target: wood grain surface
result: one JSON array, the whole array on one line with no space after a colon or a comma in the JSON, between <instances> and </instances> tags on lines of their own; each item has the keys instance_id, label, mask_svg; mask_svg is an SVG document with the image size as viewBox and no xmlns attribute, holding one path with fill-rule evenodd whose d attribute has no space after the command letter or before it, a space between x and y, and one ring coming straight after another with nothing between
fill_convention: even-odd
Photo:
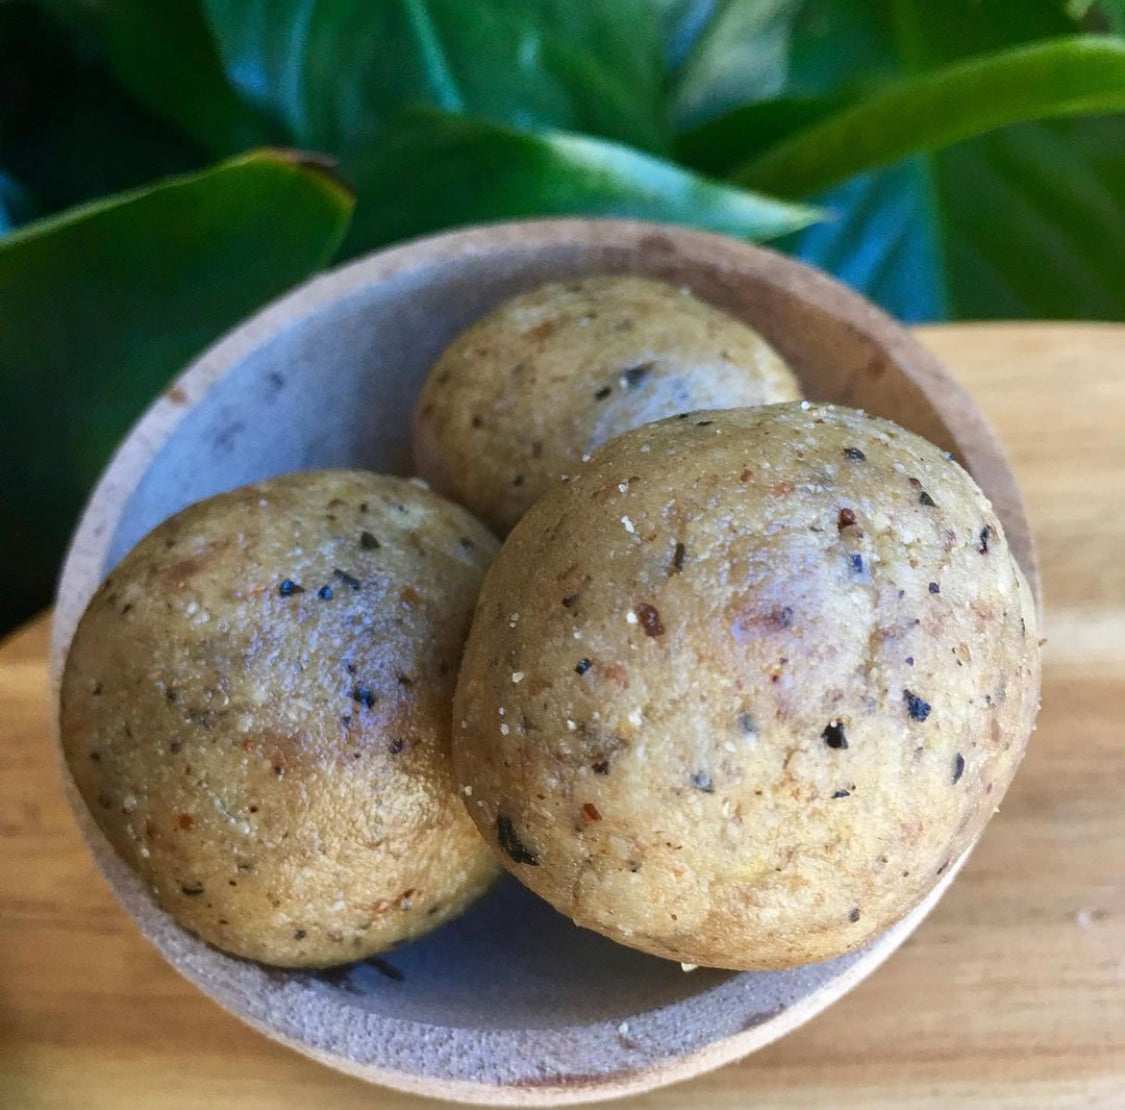
<instances>
[{"instance_id":1,"label":"wood grain surface","mask_svg":"<svg viewBox=\"0 0 1125 1110\"><path fill-rule=\"evenodd\" d=\"M1043 709L1028 757L998 816L949 894L898 954L829 1012L769 1049L693 1082L629 1100L636 1109L719 1108L765 1110L909 1110L1125 1108L1125 325L973 325L925 329L919 333L978 398L1008 448L1039 543L1047 611ZM9 638L0 649L0 1105L17 1110L201 1110L205 1107L424 1110L426 1101L366 1086L299 1057L242 1026L177 977L142 939L95 871L63 801L47 733L45 660L47 623L44 617Z\"/></svg>"}]
</instances>

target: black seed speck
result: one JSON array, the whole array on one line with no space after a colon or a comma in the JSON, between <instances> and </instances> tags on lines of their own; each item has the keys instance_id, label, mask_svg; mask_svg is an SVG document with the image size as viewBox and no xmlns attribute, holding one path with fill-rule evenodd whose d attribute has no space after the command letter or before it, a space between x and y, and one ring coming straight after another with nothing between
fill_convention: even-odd
<instances>
[{"instance_id":1,"label":"black seed speck","mask_svg":"<svg viewBox=\"0 0 1125 1110\"><path fill-rule=\"evenodd\" d=\"M956 753L953 764L952 783L956 784L963 775L965 767L965 759L961 753Z\"/></svg>"},{"instance_id":2,"label":"black seed speck","mask_svg":"<svg viewBox=\"0 0 1125 1110\"><path fill-rule=\"evenodd\" d=\"M89 756L90 760L96 763L101 763L101 754L97 751L90 751Z\"/></svg>"},{"instance_id":3,"label":"black seed speck","mask_svg":"<svg viewBox=\"0 0 1125 1110\"><path fill-rule=\"evenodd\" d=\"M908 689L903 689L903 696L909 716L916 721L925 721L931 712L931 705L922 698Z\"/></svg>"},{"instance_id":4,"label":"black seed speck","mask_svg":"<svg viewBox=\"0 0 1125 1110\"><path fill-rule=\"evenodd\" d=\"M524 476L521 474L517 474L513 479L513 486L517 487L521 487L524 483Z\"/></svg>"},{"instance_id":5,"label":"black seed speck","mask_svg":"<svg viewBox=\"0 0 1125 1110\"><path fill-rule=\"evenodd\" d=\"M186 896L194 897L204 894L204 888L202 884L198 882L181 884L181 892Z\"/></svg>"},{"instance_id":6,"label":"black seed speck","mask_svg":"<svg viewBox=\"0 0 1125 1110\"><path fill-rule=\"evenodd\" d=\"M832 721L826 726L822 732L822 738L830 748L841 750L848 748L848 742L846 736L845 729L842 723L838 721Z\"/></svg>"},{"instance_id":7,"label":"black seed speck","mask_svg":"<svg viewBox=\"0 0 1125 1110\"><path fill-rule=\"evenodd\" d=\"M562 604L565 608L570 609L574 607L578 599L578 593L568 593L562 597Z\"/></svg>"},{"instance_id":8,"label":"black seed speck","mask_svg":"<svg viewBox=\"0 0 1125 1110\"><path fill-rule=\"evenodd\" d=\"M704 793L714 793L714 788L710 774L704 771L698 771L691 776L691 785L696 789Z\"/></svg>"},{"instance_id":9,"label":"black seed speck","mask_svg":"<svg viewBox=\"0 0 1125 1110\"><path fill-rule=\"evenodd\" d=\"M360 581L352 575L345 571L339 568L334 568L333 574L338 579L354 591L358 591L361 587Z\"/></svg>"},{"instance_id":10,"label":"black seed speck","mask_svg":"<svg viewBox=\"0 0 1125 1110\"><path fill-rule=\"evenodd\" d=\"M928 585L928 589L929 593L936 595L941 593L940 586L937 582L931 581Z\"/></svg>"},{"instance_id":11,"label":"black seed speck","mask_svg":"<svg viewBox=\"0 0 1125 1110\"><path fill-rule=\"evenodd\" d=\"M479 415L474 414L471 419L471 426L474 428L480 428L483 424L483 418Z\"/></svg>"},{"instance_id":12,"label":"black seed speck","mask_svg":"<svg viewBox=\"0 0 1125 1110\"><path fill-rule=\"evenodd\" d=\"M375 550L381 547L380 541L369 531L362 531L360 537L360 545L363 550Z\"/></svg>"},{"instance_id":13,"label":"black seed speck","mask_svg":"<svg viewBox=\"0 0 1125 1110\"><path fill-rule=\"evenodd\" d=\"M328 600L332 599L334 595L331 586L325 585L318 590L318 597L323 600Z\"/></svg>"},{"instance_id":14,"label":"black seed speck","mask_svg":"<svg viewBox=\"0 0 1125 1110\"><path fill-rule=\"evenodd\" d=\"M305 592L304 588L290 579L287 578L279 584L278 590L281 597L288 597Z\"/></svg>"},{"instance_id":15,"label":"black seed speck","mask_svg":"<svg viewBox=\"0 0 1125 1110\"><path fill-rule=\"evenodd\" d=\"M696 421L696 427L704 427L712 425L714 422L711 420L704 420L700 421Z\"/></svg>"},{"instance_id":16,"label":"black seed speck","mask_svg":"<svg viewBox=\"0 0 1125 1110\"><path fill-rule=\"evenodd\" d=\"M758 735L758 727L752 715L748 713L743 713L738 717L737 722L740 731L745 735L755 737Z\"/></svg>"},{"instance_id":17,"label":"black seed speck","mask_svg":"<svg viewBox=\"0 0 1125 1110\"><path fill-rule=\"evenodd\" d=\"M849 565L852 573L860 575L864 572L864 564L862 555L858 553L851 553L849 557Z\"/></svg>"},{"instance_id":18,"label":"black seed speck","mask_svg":"<svg viewBox=\"0 0 1125 1110\"><path fill-rule=\"evenodd\" d=\"M540 862L538 855L521 841L517 835L511 820L505 815L499 815L496 823L498 843L514 862L531 866L538 866Z\"/></svg>"},{"instance_id":19,"label":"black seed speck","mask_svg":"<svg viewBox=\"0 0 1125 1110\"><path fill-rule=\"evenodd\" d=\"M405 741L401 738L393 739L388 746L389 754L396 755L401 753L405 745Z\"/></svg>"},{"instance_id":20,"label":"black seed speck","mask_svg":"<svg viewBox=\"0 0 1125 1110\"><path fill-rule=\"evenodd\" d=\"M459 540L462 547L467 550L472 550L475 546L474 542L471 538L462 536Z\"/></svg>"},{"instance_id":21,"label":"black seed speck","mask_svg":"<svg viewBox=\"0 0 1125 1110\"><path fill-rule=\"evenodd\" d=\"M596 391L594 395L595 400L600 401L609 397L612 392L612 387L607 385Z\"/></svg>"},{"instance_id":22,"label":"black seed speck","mask_svg":"<svg viewBox=\"0 0 1125 1110\"><path fill-rule=\"evenodd\" d=\"M849 921L853 923L858 922L861 916L859 908L853 908L849 914Z\"/></svg>"},{"instance_id":23,"label":"black seed speck","mask_svg":"<svg viewBox=\"0 0 1125 1110\"><path fill-rule=\"evenodd\" d=\"M832 794L832 798L835 799L842 798L850 796L850 791L845 789L841 789L836 791Z\"/></svg>"},{"instance_id":24,"label":"black seed speck","mask_svg":"<svg viewBox=\"0 0 1125 1110\"><path fill-rule=\"evenodd\" d=\"M609 762L606 760L601 760L592 764L592 769L595 774L601 775L605 775L609 773Z\"/></svg>"},{"instance_id":25,"label":"black seed speck","mask_svg":"<svg viewBox=\"0 0 1125 1110\"><path fill-rule=\"evenodd\" d=\"M644 362L628 368L623 372L622 377L626 386L630 388L637 388L645 379L655 364L652 362Z\"/></svg>"},{"instance_id":26,"label":"black seed speck","mask_svg":"<svg viewBox=\"0 0 1125 1110\"><path fill-rule=\"evenodd\" d=\"M407 675L403 673L398 673L396 679L399 685L405 688L409 688L413 686L413 680Z\"/></svg>"},{"instance_id":27,"label":"black seed speck","mask_svg":"<svg viewBox=\"0 0 1125 1110\"><path fill-rule=\"evenodd\" d=\"M863 451L856 447L848 447L843 449L843 454L849 459L853 461L865 461L866 457Z\"/></svg>"},{"instance_id":28,"label":"black seed speck","mask_svg":"<svg viewBox=\"0 0 1125 1110\"><path fill-rule=\"evenodd\" d=\"M294 939L298 940L303 940L307 936L307 932L303 929L297 929L294 933Z\"/></svg>"},{"instance_id":29,"label":"black seed speck","mask_svg":"<svg viewBox=\"0 0 1125 1110\"><path fill-rule=\"evenodd\" d=\"M103 691L103 687L101 681L96 682L91 692L92 696L100 696Z\"/></svg>"},{"instance_id":30,"label":"black seed speck","mask_svg":"<svg viewBox=\"0 0 1125 1110\"><path fill-rule=\"evenodd\" d=\"M344 665L347 673L351 674L355 674L357 671L357 667L353 662L349 661L345 661Z\"/></svg>"},{"instance_id":31,"label":"black seed speck","mask_svg":"<svg viewBox=\"0 0 1125 1110\"><path fill-rule=\"evenodd\" d=\"M914 658L911 656L905 658L906 665L910 666L914 666Z\"/></svg>"},{"instance_id":32,"label":"black seed speck","mask_svg":"<svg viewBox=\"0 0 1125 1110\"><path fill-rule=\"evenodd\" d=\"M977 549L980 554L987 554L989 549L989 541L991 533L991 526L985 525L981 530L979 534L979 544Z\"/></svg>"},{"instance_id":33,"label":"black seed speck","mask_svg":"<svg viewBox=\"0 0 1125 1110\"><path fill-rule=\"evenodd\" d=\"M678 542L675 546L671 563L671 570L677 572L682 570L683 565L686 552L685 546L682 542Z\"/></svg>"},{"instance_id":34,"label":"black seed speck","mask_svg":"<svg viewBox=\"0 0 1125 1110\"><path fill-rule=\"evenodd\" d=\"M376 701L376 695L367 687L362 685L358 685L353 688L351 695L352 699L366 708L371 709Z\"/></svg>"},{"instance_id":35,"label":"black seed speck","mask_svg":"<svg viewBox=\"0 0 1125 1110\"><path fill-rule=\"evenodd\" d=\"M929 507L936 507L936 504L932 497L926 491L922 491L919 497L919 502L923 505Z\"/></svg>"},{"instance_id":36,"label":"black seed speck","mask_svg":"<svg viewBox=\"0 0 1125 1110\"><path fill-rule=\"evenodd\" d=\"M590 660L586 658L581 658L575 666L575 670L578 675L584 675L590 668L592 664Z\"/></svg>"}]
</instances>

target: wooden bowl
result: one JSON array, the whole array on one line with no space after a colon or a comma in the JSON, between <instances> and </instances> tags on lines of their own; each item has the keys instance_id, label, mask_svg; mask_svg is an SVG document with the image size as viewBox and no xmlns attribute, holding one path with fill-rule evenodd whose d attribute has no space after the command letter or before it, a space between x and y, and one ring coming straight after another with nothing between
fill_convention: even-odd
<instances>
[{"instance_id":1,"label":"wooden bowl","mask_svg":"<svg viewBox=\"0 0 1125 1110\"><path fill-rule=\"evenodd\" d=\"M201 356L148 411L123 443L95 490L73 540L61 579L53 632L51 671L55 692L73 628L99 582L146 532L188 503L248 482L302 468L349 466L408 473L410 410L427 370L453 335L502 299L545 280L612 271L642 273L682 284L755 326L789 359L810 397L859 406L892 419L959 455L989 496L1033 585L1036 571L1027 522L1001 447L971 399L904 329L846 288L808 267L757 247L678 228L627 222L564 220L493 225L421 240L368 257L313 281L259 313ZM179 928L104 840L65 772L70 800L97 861L124 907L171 964L221 1005L274 1039L348 1073L396 1088L450 1099L494 1104L551 1105L617 1097L692 1076L760 1048L816 1014L860 981L901 944L939 898L955 867L913 913L866 948L831 961L779 973L684 972L678 965L639 954L575 926L509 879L460 920L390 955L396 979L377 960L326 973L280 971L226 956Z\"/></svg>"}]
</instances>

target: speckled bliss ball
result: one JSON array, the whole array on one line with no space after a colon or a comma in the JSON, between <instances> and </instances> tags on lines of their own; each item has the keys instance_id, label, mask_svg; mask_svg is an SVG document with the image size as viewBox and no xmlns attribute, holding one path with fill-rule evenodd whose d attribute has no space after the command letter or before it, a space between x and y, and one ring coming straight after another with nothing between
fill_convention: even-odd
<instances>
[{"instance_id":1,"label":"speckled bliss ball","mask_svg":"<svg viewBox=\"0 0 1125 1110\"><path fill-rule=\"evenodd\" d=\"M638 949L688 963L746 969L784 968L832 957L869 940L914 908L980 833L1017 768L1037 709L1039 664L1034 602L990 504L964 469L930 444L891 423L850 410L808 403L681 416L630 432L602 448L579 474L544 497L516 527L487 575L465 655L454 707L454 765L474 819L512 873L576 922Z\"/></svg>"},{"instance_id":2,"label":"speckled bliss ball","mask_svg":"<svg viewBox=\"0 0 1125 1110\"><path fill-rule=\"evenodd\" d=\"M67 661L61 692L61 734L68 765L90 811L121 857L137 871L181 924L227 952L285 966L322 966L363 958L428 930L453 916L487 887L496 865L456 797L448 754L451 694L475 598L497 541L472 516L413 482L351 471L323 471L276 478L195 504L159 526L123 560L96 594L79 625Z\"/></svg>"},{"instance_id":3,"label":"speckled bliss ball","mask_svg":"<svg viewBox=\"0 0 1125 1110\"><path fill-rule=\"evenodd\" d=\"M414 412L414 453L418 470L436 489L469 508L502 536L561 475L574 474L590 451L627 430L687 410L767 404L800 398L800 386L782 359L756 332L726 313L690 295L687 289L636 276L600 276L546 285L507 301L454 339L430 373Z\"/></svg>"}]
</instances>

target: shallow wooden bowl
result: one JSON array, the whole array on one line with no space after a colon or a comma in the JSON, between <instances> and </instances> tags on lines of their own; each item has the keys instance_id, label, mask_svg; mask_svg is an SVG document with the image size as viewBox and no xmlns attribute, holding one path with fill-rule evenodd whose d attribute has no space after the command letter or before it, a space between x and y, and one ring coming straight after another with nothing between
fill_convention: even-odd
<instances>
[{"instance_id":1,"label":"shallow wooden bowl","mask_svg":"<svg viewBox=\"0 0 1125 1110\"><path fill-rule=\"evenodd\" d=\"M261 312L206 352L149 410L124 442L97 487L76 532L59 587L51 659L55 689L74 626L97 584L143 534L190 502L247 482L300 468L349 466L408 473L410 409L428 368L453 335L500 300L545 280L610 271L642 273L680 283L754 325L790 360L810 397L842 402L889 417L959 455L989 495L1028 577L1037 581L1027 522L1002 449L971 399L903 328L836 282L792 260L726 239L670 227L615 221L551 221L497 225L421 240L364 259L313 281ZM865 949L823 964L777 973L690 972L580 930L509 879L464 917L389 957L328 973L286 972L225 956L180 929L112 852L65 775L73 807L98 863L122 904L170 963L217 1002L269 1036L363 1079L419 1093L466 1101L542 1106L612 1097L684 1079L757 1049L812 1017L866 976L907 937L937 900L952 874L910 916Z\"/></svg>"}]
</instances>

